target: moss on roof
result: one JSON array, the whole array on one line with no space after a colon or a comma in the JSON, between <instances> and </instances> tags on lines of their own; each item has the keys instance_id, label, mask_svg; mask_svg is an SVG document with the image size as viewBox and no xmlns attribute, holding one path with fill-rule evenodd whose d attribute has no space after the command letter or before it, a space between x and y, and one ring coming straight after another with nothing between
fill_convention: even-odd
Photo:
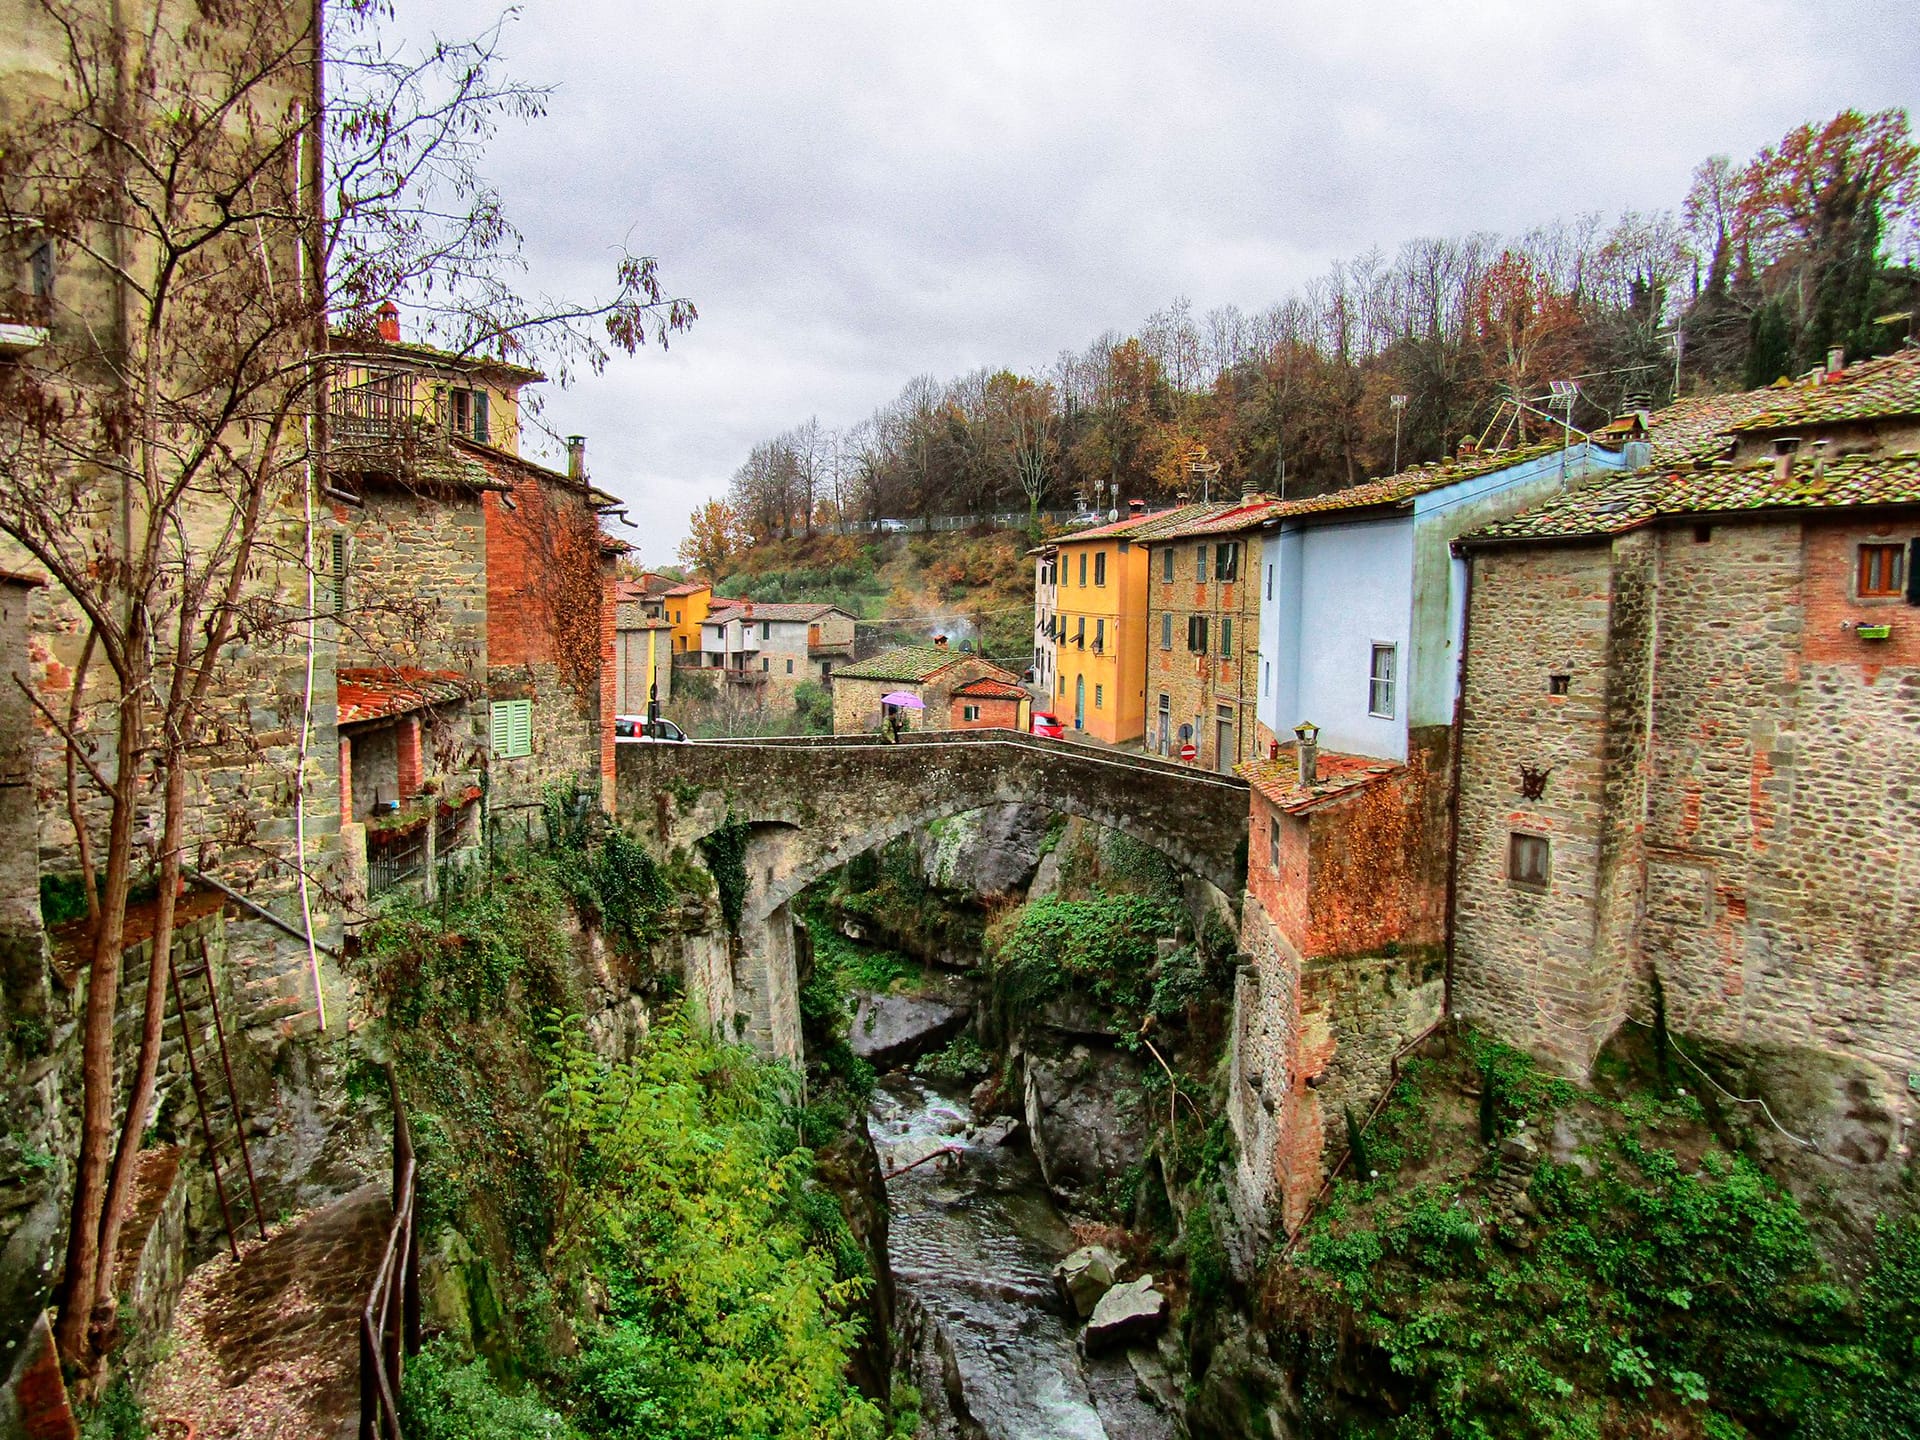
<instances>
[{"instance_id":1,"label":"moss on roof","mask_svg":"<svg viewBox=\"0 0 1920 1440\"><path fill-rule=\"evenodd\" d=\"M1920 349L1907 348L1893 355L1848 366L1834 377L1822 376L1781 389L1758 392L1770 398L1771 405L1729 426L1736 433L1778 431L1798 427L1920 415Z\"/></svg>"},{"instance_id":2,"label":"moss on roof","mask_svg":"<svg viewBox=\"0 0 1920 1440\"><path fill-rule=\"evenodd\" d=\"M931 646L908 646L887 651L868 659L837 668L833 672L833 679L851 678L919 682L960 660L969 657L963 652Z\"/></svg>"},{"instance_id":3,"label":"moss on roof","mask_svg":"<svg viewBox=\"0 0 1920 1440\"><path fill-rule=\"evenodd\" d=\"M1853 455L1831 461L1820 474L1804 464L1782 481L1769 460L1735 466L1726 462L1699 462L1686 469L1659 469L1624 475L1563 493L1538 506L1463 537L1464 545L1615 535L1664 517L1793 510L1841 509L1920 505L1920 453L1903 452L1889 455Z\"/></svg>"}]
</instances>

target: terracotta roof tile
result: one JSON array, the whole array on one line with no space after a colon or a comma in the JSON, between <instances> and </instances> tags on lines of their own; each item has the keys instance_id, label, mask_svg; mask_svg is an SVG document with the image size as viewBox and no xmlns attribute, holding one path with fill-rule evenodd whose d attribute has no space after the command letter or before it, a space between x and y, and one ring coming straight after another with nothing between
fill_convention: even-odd
<instances>
[{"instance_id":1,"label":"terracotta roof tile","mask_svg":"<svg viewBox=\"0 0 1920 1440\"><path fill-rule=\"evenodd\" d=\"M709 624L737 618L789 622L812 622L834 613L845 615L850 619L855 618L831 603L778 603L716 598L707 618Z\"/></svg>"},{"instance_id":2,"label":"terracotta roof tile","mask_svg":"<svg viewBox=\"0 0 1920 1440\"><path fill-rule=\"evenodd\" d=\"M442 704L471 700L478 690L477 683L455 671L430 671L414 667L347 668L337 671L338 722L343 725L385 719Z\"/></svg>"},{"instance_id":3,"label":"terracotta roof tile","mask_svg":"<svg viewBox=\"0 0 1920 1440\"><path fill-rule=\"evenodd\" d=\"M1511 468L1559 452L1563 447L1558 439L1529 446L1490 451L1407 469L1391 475L1319 496L1274 502L1270 514L1272 518L1402 504L1428 492Z\"/></svg>"},{"instance_id":4,"label":"terracotta roof tile","mask_svg":"<svg viewBox=\"0 0 1920 1440\"><path fill-rule=\"evenodd\" d=\"M834 670L833 680L846 678L914 682L922 682L959 661L972 661L986 667L994 675L1011 683L1018 680L1012 673L967 652L933 646L909 646L897 648Z\"/></svg>"},{"instance_id":5,"label":"terracotta roof tile","mask_svg":"<svg viewBox=\"0 0 1920 1440\"><path fill-rule=\"evenodd\" d=\"M991 676L982 676L955 688L953 694L961 697L1017 700L1027 698L1027 691L1018 684Z\"/></svg>"},{"instance_id":6,"label":"terracotta roof tile","mask_svg":"<svg viewBox=\"0 0 1920 1440\"><path fill-rule=\"evenodd\" d=\"M1823 376L1786 387L1756 393L1770 397L1771 405L1729 426L1736 433L1787 430L1797 427L1920 415L1920 348L1909 347L1889 356L1850 365L1831 378Z\"/></svg>"},{"instance_id":7,"label":"terracotta roof tile","mask_svg":"<svg viewBox=\"0 0 1920 1440\"><path fill-rule=\"evenodd\" d=\"M1310 789L1298 785L1298 761L1292 744L1283 747L1278 758L1243 763L1235 769L1260 795L1290 814L1304 814L1334 800L1389 779L1405 770L1405 765L1372 757L1328 751L1319 752L1316 767L1317 781Z\"/></svg>"},{"instance_id":8,"label":"terracotta roof tile","mask_svg":"<svg viewBox=\"0 0 1920 1440\"><path fill-rule=\"evenodd\" d=\"M1490 525L1463 539L1466 544L1613 535L1667 516L1701 515L1780 510L1841 509L1920 505L1920 454L1904 452L1890 455L1850 455L1829 462L1820 475L1804 463L1784 480L1776 479L1774 463L1765 460L1736 466L1725 462L1698 462L1690 468L1650 470L1616 477L1564 493L1517 516Z\"/></svg>"}]
</instances>

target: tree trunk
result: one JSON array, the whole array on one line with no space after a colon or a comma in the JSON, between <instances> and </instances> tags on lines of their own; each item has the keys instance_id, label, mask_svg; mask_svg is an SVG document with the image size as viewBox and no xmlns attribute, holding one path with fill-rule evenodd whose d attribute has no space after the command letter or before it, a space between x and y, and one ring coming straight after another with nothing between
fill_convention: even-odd
<instances>
[{"instance_id":1,"label":"tree trunk","mask_svg":"<svg viewBox=\"0 0 1920 1440\"><path fill-rule=\"evenodd\" d=\"M98 1242L113 1121L114 1029L131 868L141 704L133 686L122 690L117 738L115 787L108 841L107 870L99 917L93 933L82 1048L82 1121L65 1268L61 1285L55 1341L64 1360L91 1375L95 1365L89 1327L100 1261Z\"/></svg>"},{"instance_id":2,"label":"tree trunk","mask_svg":"<svg viewBox=\"0 0 1920 1440\"><path fill-rule=\"evenodd\" d=\"M132 1188L132 1180L153 1095L165 1021L165 1007L181 867L180 832L183 826L185 771L182 755L176 753L165 762L167 769L164 791L162 844L150 964L144 999L143 1028L131 1091L103 1205L93 1306L95 1328L104 1332L111 1324L117 1300L114 1290L115 1254Z\"/></svg>"}]
</instances>

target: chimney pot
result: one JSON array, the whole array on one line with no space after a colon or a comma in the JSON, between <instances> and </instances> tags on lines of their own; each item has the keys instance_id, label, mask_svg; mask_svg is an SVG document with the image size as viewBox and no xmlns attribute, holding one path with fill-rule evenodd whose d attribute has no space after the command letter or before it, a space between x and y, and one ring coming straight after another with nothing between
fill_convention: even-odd
<instances>
[{"instance_id":1,"label":"chimney pot","mask_svg":"<svg viewBox=\"0 0 1920 1440\"><path fill-rule=\"evenodd\" d=\"M391 343L398 343L401 339L398 306L389 300L382 303L376 311L377 333L380 340Z\"/></svg>"},{"instance_id":2,"label":"chimney pot","mask_svg":"<svg viewBox=\"0 0 1920 1440\"><path fill-rule=\"evenodd\" d=\"M1844 346L1836 345L1829 348L1827 355L1827 371L1830 376L1836 376L1845 369L1846 359L1846 354Z\"/></svg>"},{"instance_id":3,"label":"chimney pot","mask_svg":"<svg viewBox=\"0 0 1920 1440\"><path fill-rule=\"evenodd\" d=\"M948 637L943 634L934 636L934 647L939 650L946 650L949 644Z\"/></svg>"},{"instance_id":4,"label":"chimney pot","mask_svg":"<svg viewBox=\"0 0 1920 1440\"><path fill-rule=\"evenodd\" d=\"M568 457L568 477L575 481L584 481L586 477L585 454L586 438L580 435L571 435L566 438Z\"/></svg>"},{"instance_id":5,"label":"chimney pot","mask_svg":"<svg viewBox=\"0 0 1920 1440\"><path fill-rule=\"evenodd\" d=\"M1138 516L1144 513L1146 509L1146 501L1139 499L1131 499L1128 503L1129 515Z\"/></svg>"},{"instance_id":6,"label":"chimney pot","mask_svg":"<svg viewBox=\"0 0 1920 1440\"><path fill-rule=\"evenodd\" d=\"M1458 457L1465 458L1478 454L1478 441L1472 436L1462 437L1457 453Z\"/></svg>"},{"instance_id":7,"label":"chimney pot","mask_svg":"<svg viewBox=\"0 0 1920 1440\"><path fill-rule=\"evenodd\" d=\"M1784 481L1792 475L1794 467L1794 456L1800 442L1797 437L1775 437L1773 442L1774 456L1774 478L1778 481Z\"/></svg>"}]
</instances>

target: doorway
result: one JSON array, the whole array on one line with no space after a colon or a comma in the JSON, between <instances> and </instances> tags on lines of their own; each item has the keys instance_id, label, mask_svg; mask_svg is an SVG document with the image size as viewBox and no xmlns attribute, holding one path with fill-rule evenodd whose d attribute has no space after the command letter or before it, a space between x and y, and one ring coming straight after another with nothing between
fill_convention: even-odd
<instances>
[{"instance_id":1,"label":"doorway","mask_svg":"<svg viewBox=\"0 0 1920 1440\"><path fill-rule=\"evenodd\" d=\"M1074 726L1076 730L1084 730L1085 700L1085 680L1083 675L1076 677L1075 686L1075 707Z\"/></svg>"},{"instance_id":2,"label":"doorway","mask_svg":"<svg viewBox=\"0 0 1920 1440\"><path fill-rule=\"evenodd\" d=\"M1231 774L1236 760L1235 733L1235 715L1233 706L1222 705L1217 707L1216 720L1216 770L1223 774Z\"/></svg>"}]
</instances>

